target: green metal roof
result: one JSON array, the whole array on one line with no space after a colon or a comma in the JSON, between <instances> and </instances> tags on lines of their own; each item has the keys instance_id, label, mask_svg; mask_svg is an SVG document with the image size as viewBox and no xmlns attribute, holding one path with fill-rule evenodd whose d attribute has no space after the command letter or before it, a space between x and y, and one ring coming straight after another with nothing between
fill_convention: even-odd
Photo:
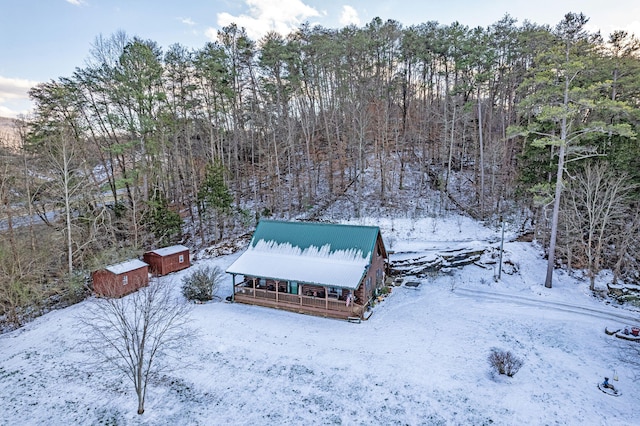
<instances>
[{"instance_id":1,"label":"green metal roof","mask_svg":"<svg viewBox=\"0 0 640 426\"><path fill-rule=\"evenodd\" d=\"M291 222L267 220L260 220L252 238L251 245L255 246L260 240L273 241L279 244L288 243L303 250L311 246L320 247L330 244L330 253L339 250L348 250L353 249L362 251L362 255L370 258L373 254L380 228L373 226L366 226L335 224L312 222Z\"/></svg>"}]
</instances>

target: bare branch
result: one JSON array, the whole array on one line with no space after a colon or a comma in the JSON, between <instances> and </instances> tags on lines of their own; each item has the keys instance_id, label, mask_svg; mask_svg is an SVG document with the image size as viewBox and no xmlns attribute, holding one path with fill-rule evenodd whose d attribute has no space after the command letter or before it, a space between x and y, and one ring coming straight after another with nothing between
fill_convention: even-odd
<instances>
[{"instance_id":1,"label":"bare branch","mask_svg":"<svg viewBox=\"0 0 640 426\"><path fill-rule=\"evenodd\" d=\"M86 341L93 352L101 358L103 363L114 367L122 372L134 385L138 398L138 415L143 413L148 379L150 374L159 372L162 366L155 360L166 350L174 349L183 344L195 334L188 327L191 306L183 299L174 297L170 283L157 281L124 298L97 298L92 300L92 305L86 314L79 319L86 332Z\"/></svg>"}]
</instances>

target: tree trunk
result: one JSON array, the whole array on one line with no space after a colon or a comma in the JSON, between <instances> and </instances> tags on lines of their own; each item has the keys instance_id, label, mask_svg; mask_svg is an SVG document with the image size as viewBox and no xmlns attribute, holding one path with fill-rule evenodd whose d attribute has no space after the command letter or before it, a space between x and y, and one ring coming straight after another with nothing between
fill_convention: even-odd
<instances>
[{"instance_id":1,"label":"tree trunk","mask_svg":"<svg viewBox=\"0 0 640 426\"><path fill-rule=\"evenodd\" d=\"M549 249L547 270L545 282L545 287L552 288L553 272L555 261L555 251L556 245L560 203L560 199L562 191L563 181L563 175L566 149L567 137L567 117L569 101L569 77L565 75L564 84L564 95L563 102L564 112L561 121L561 127L560 144L558 156L558 167L556 177L556 183L553 214L552 217L552 225Z\"/></svg>"},{"instance_id":2,"label":"tree trunk","mask_svg":"<svg viewBox=\"0 0 640 426\"><path fill-rule=\"evenodd\" d=\"M478 124L479 146L479 156L480 162L479 166L480 172L480 215L481 219L484 219L485 209L485 199L484 176L484 145L483 141L482 118L482 111L480 97L480 90L478 90Z\"/></svg>"},{"instance_id":3,"label":"tree trunk","mask_svg":"<svg viewBox=\"0 0 640 426\"><path fill-rule=\"evenodd\" d=\"M565 151L564 141L560 146L559 150L558 171L557 169L554 205L552 219L552 225L549 248L547 270L545 282L545 287L552 288L553 273L555 262L555 252L557 237L557 233L559 214L560 199L562 191L562 186ZM563 127L562 131L564 135L566 131L566 123L563 118Z\"/></svg>"}]
</instances>

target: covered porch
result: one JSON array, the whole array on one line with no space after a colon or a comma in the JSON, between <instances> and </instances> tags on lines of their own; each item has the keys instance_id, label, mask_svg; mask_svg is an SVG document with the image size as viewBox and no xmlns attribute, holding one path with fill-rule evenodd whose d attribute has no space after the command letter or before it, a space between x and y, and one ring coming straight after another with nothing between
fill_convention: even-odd
<instances>
[{"instance_id":1,"label":"covered porch","mask_svg":"<svg viewBox=\"0 0 640 426\"><path fill-rule=\"evenodd\" d=\"M359 303L351 290L347 289L320 286L311 284L246 277L242 282L236 284L234 275L234 283L233 300L237 302L287 310L298 313L303 313L339 319L362 318L365 306Z\"/></svg>"}]
</instances>

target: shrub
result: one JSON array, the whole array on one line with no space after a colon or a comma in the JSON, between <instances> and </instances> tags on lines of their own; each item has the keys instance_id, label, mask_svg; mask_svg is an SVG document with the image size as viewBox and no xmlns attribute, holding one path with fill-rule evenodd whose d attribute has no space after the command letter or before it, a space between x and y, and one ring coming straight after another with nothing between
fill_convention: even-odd
<instances>
[{"instance_id":1,"label":"shrub","mask_svg":"<svg viewBox=\"0 0 640 426\"><path fill-rule=\"evenodd\" d=\"M77 303L85 299L90 293L86 282L88 278L83 275L78 273L66 274L63 280L64 286L61 296L61 302L64 306Z\"/></svg>"},{"instance_id":2,"label":"shrub","mask_svg":"<svg viewBox=\"0 0 640 426\"><path fill-rule=\"evenodd\" d=\"M192 274L183 278L182 293L187 300L194 301L208 301L213 299L217 292L220 283L224 276L224 272L218 267L213 267L208 266L204 267L201 267L193 272Z\"/></svg>"},{"instance_id":3,"label":"shrub","mask_svg":"<svg viewBox=\"0 0 640 426\"><path fill-rule=\"evenodd\" d=\"M494 371L502 375L507 375L509 378L515 375L523 365L523 360L514 355L509 351L505 351L493 348L488 358L488 362Z\"/></svg>"}]
</instances>

